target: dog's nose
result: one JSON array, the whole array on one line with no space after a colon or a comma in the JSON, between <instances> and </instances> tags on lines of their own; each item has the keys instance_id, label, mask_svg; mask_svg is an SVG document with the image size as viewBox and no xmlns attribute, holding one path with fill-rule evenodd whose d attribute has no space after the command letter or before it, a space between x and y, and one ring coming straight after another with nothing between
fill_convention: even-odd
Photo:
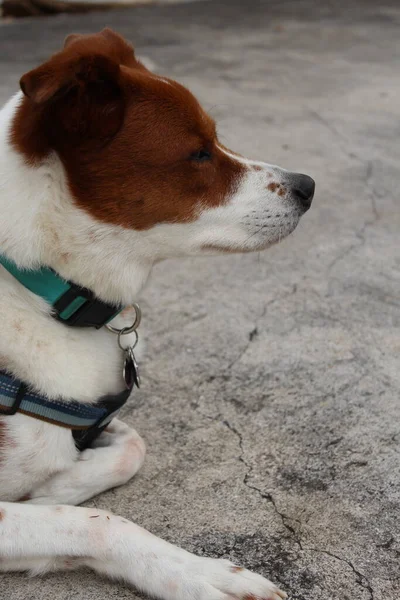
<instances>
[{"instance_id":1,"label":"dog's nose","mask_svg":"<svg viewBox=\"0 0 400 600\"><path fill-rule=\"evenodd\" d=\"M290 180L291 190L293 196L303 210L306 211L310 208L314 195L315 189L315 183L313 179L307 175L295 173L291 176Z\"/></svg>"}]
</instances>

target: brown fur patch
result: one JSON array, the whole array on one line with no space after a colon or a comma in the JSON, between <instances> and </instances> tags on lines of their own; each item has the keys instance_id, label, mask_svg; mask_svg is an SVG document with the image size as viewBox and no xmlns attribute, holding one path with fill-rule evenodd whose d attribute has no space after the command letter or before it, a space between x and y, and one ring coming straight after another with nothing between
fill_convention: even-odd
<instances>
[{"instance_id":1,"label":"brown fur patch","mask_svg":"<svg viewBox=\"0 0 400 600\"><path fill-rule=\"evenodd\" d=\"M267 187L271 192L275 192L278 189L279 185L279 184L275 182L270 182Z\"/></svg>"},{"instance_id":2,"label":"brown fur patch","mask_svg":"<svg viewBox=\"0 0 400 600\"><path fill-rule=\"evenodd\" d=\"M225 203L246 167L227 155L218 148L214 122L203 110L196 99L186 88L171 80L164 80L149 72L135 57L132 47L111 30L104 30L100 34L68 37L63 50L42 65L22 77L21 84L25 97L17 112L12 129L12 142L30 163L38 163L54 149L63 162L71 191L77 205L101 221L139 230L148 229L159 223L182 223L196 219L200 207L213 207ZM190 156L202 150L212 153L210 160L196 161Z\"/></svg>"}]
</instances>

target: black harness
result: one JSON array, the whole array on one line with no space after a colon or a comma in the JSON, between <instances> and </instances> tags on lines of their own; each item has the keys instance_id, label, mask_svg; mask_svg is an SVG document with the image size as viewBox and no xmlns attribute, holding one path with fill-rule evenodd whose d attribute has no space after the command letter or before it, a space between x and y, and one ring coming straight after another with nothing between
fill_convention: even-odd
<instances>
[{"instance_id":1,"label":"black harness","mask_svg":"<svg viewBox=\"0 0 400 600\"><path fill-rule=\"evenodd\" d=\"M135 306L136 312L136 322L133 327L120 330L111 329L118 334L118 343L125 352L124 376L126 388L115 395L109 394L99 398L93 405L71 400L59 399L53 400L34 390L25 383L15 378L7 372L0 370L0 415L13 415L18 412L71 430L77 448L81 451L90 446L116 415L129 398L134 385L140 386L137 367L132 348L124 350L120 342L121 335L135 330L140 320L139 307ZM98 329L105 325L120 312L121 308L104 302L94 296L92 292L69 281L63 281L66 290L53 304L53 317L70 327L94 327Z\"/></svg>"}]
</instances>

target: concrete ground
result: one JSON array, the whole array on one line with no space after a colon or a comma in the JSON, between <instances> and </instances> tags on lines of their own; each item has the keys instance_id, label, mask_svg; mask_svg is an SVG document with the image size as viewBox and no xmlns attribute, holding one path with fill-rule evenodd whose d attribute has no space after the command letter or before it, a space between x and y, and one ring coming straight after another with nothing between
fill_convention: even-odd
<instances>
[{"instance_id":1,"label":"concrete ground","mask_svg":"<svg viewBox=\"0 0 400 600\"><path fill-rule=\"evenodd\" d=\"M106 507L199 554L228 557L279 582L293 600L400 600L400 364L400 253L399 249L400 79L400 7L396 1L313 2L309 0L239 1L225 0L11 23L0 27L0 101L16 91L18 76L47 57L70 31L95 31L107 23L135 41L138 53L152 61L160 72L177 77L195 91L218 121L223 141L244 154L308 173L318 181L315 202L294 235L267 253L166 263L158 267L142 299L149 354L142 370L143 388L124 410L126 421L136 427L149 443L148 459L139 475L128 485L97 497L90 505ZM1 595L6 600L96 600L136 598L135 592L86 572L50 575L40 580L18 575L0 577Z\"/></svg>"}]
</instances>

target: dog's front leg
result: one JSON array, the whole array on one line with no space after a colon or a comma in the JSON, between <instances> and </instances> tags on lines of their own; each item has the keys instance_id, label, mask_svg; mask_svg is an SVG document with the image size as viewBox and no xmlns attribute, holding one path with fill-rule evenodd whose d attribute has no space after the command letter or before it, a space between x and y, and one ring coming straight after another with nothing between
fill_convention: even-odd
<instances>
[{"instance_id":1,"label":"dog's front leg","mask_svg":"<svg viewBox=\"0 0 400 600\"><path fill-rule=\"evenodd\" d=\"M228 561L197 557L160 539L133 523L101 510L58 505L54 506L41 506L0 502L0 571L15 570L28 570L41 573L60 568L68 569L80 566L87 566L98 572L114 578L120 578L149 594L163 600L231 600L232 596L239 599L254 597L264 600L278 600L285 597L272 583L260 576L235 566Z\"/></svg>"},{"instance_id":2,"label":"dog's front leg","mask_svg":"<svg viewBox=\"0 0 400 600\"><path fill-rule=\"evenodd\" d=\"M114 419L108 427L94 443L92 448L87 449L80 453L76 461L66 468L51 477L44 483L33 489L29 494L29 503L40 504L66 504L77 505L108 489L122 485L132 478L141 466L145 455L145 443L136 431L117 419Z\"/></svg>"}]
</instances>

